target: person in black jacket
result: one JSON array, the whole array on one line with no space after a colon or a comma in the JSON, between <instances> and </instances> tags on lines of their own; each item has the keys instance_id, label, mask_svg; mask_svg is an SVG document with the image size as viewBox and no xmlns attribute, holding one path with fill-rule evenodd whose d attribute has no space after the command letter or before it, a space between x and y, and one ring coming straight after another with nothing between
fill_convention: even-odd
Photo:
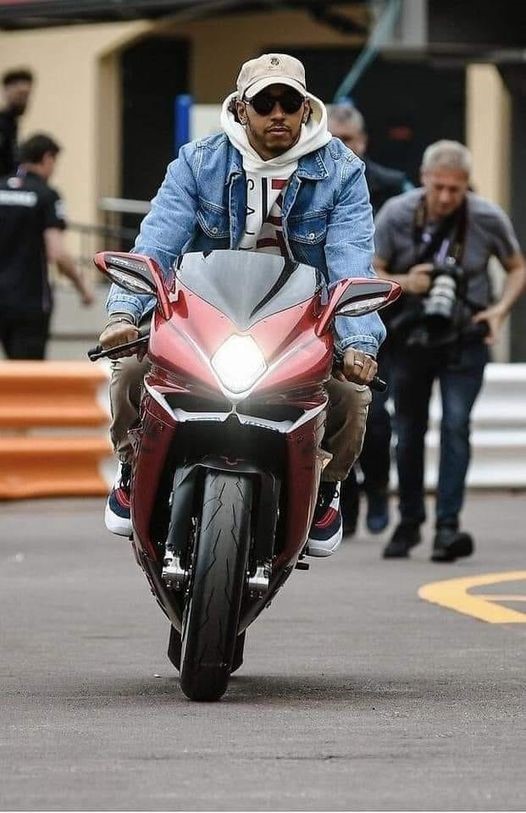
<instances>
[{"instance_id":1,"label":"person in black jacket","mask_svg":"<svg viewBox=\"0 0 526 813\"><path fill-rule=\"evenodd\" d=\"M388 393L374 392L367 422L367 428L360 463L363 475L363 488L367 497L367 527L371 533L379 533L387 527L389 521L388 504L389 473L390 467L391 419L386 407ZM366 155L367 135L364 119L359 110L349 103L340 103L331 108L328 125L332 135L338 138L365 162L365 174L374 215L378 212L387 200L411 189L412 185L403 172L386 167L373 161ZM354 467L341 489L344 528L347 533L354 533L358 519L360 494ZM389 347L387 340L382 347L378 359L380 376L388 381L389 373L388 353Z\"/></svg>"},{"instance_id":2,"label":"person in black jacket","mask_svg":"<svg viewBox=\"0 0 526 813\"><path fill-rule=\"evenodd\" d=\"M66 228L63 203L58 193L48 183L52 176L60 149L54 139L45 134L35 134L22 144L20 150L21 162L17 172L0 178L0 343L8 359L44 359L53 302L51 286L48 277L48 263L55 263L59 272L69 278L77 290L84 305L93 304L93 294L65 245L63 233Z\"/></svg>"},{"instance_id":3,"label":"person in black jacket","mask_svg":"<svg viewBox=\"0 0 526 813\"><path fill-rule=\"evenodd\" d=\"M365 174L369 190L374 216L387 200L394 196L410 190L413 186L404 173L400 171L386 167L371 160L366 153L368 141L364 118L360 111L349 103L343 103L332 106L329 117L329 128L333 136L338 138L365 162Z\"/></svg>"},{"instance_id":4,"label":"person in black jacket","mask_svg":"<svg viewBox=\"0 0 526 813\"><path fill-rule=\"evenodd\" d=\"M33 76L28 69L10 70L2 76L2 81L5 106L0 112L0 176L8 175L15 172L18 164L17 146L18 128L18 120L25 113L33 85Z\"/></svg>"}]
</instances>

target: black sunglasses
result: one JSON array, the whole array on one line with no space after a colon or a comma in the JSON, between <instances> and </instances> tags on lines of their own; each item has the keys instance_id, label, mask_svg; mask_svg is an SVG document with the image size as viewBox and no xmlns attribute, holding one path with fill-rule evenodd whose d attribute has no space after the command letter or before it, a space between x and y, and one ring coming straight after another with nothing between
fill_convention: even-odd
<instances>
[{"instance_id":1,"label":"black sunglasses","mask_svg":"<svg viewBox=\"0 0 526 813\"><path fill-rule=\"evenodd\" d=\"M257 94L251 99L245 98L245 102L249 104L255 111L258 115L265 116L270 114L278 101L285 114L293 114L299 111L306 98L299 93L291 88L277 97L263 91Z\"/></svg>"}]
</instances>

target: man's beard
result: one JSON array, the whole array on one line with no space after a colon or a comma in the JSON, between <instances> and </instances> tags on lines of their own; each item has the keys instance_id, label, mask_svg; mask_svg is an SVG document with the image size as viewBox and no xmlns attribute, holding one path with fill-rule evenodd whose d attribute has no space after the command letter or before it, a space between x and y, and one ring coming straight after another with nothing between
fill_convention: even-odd
<instances>
[{"instance_id":1,"label":"man's beard","mask_svg":"<svg viewBox=\"0 0 526 813\"><path fill-rule=\"evenodd\" d=\"M13 102L10 106L11 111L15 117L19 117L25 113L27 106L27 102Z\"/></svg>"}]
</instances>

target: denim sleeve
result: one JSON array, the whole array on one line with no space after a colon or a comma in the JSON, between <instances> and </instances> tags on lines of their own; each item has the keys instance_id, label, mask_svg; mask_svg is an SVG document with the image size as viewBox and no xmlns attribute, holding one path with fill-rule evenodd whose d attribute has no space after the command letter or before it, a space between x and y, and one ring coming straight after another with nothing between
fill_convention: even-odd
<instances>
[{"instance_id":1,"label":"denim sleeve","mask_svg":"<svg viewBox=\"0 0 526 813\"><path fill-rule=\"evenodd\" d=\"M354 157L345 162L344 175L339 196L330 218L328 226L325 253L330 284L348 277L377 277L372 265L374 225L368 190L364 175L364 164ZM335 321L340 346L344 349L351 347L375 356L386 335L385 328L377 312L358 317L338 317Z\"/></svg>"},{"instance_id":2,"label":"denim sleeve","mask_svg":"<svg viewBox=\"0 0 526 813\"><path fill-rule=\"evenodd\" d=\"M189 144L182 148L178 158L169 165L163 182L152 202L151 209L142 222L139 234L134 245L133 252L151 257L156 260L165 273L169 270L176 258L191 239L194 233L198 203L197 187L192 164L196 154L195 145ZM109 313L121 312L130 313L138 323L142 315L154 307L155 299L147 295L135 295L113 284L110 290L106 305Z\"/></svg>"}]
</instances>

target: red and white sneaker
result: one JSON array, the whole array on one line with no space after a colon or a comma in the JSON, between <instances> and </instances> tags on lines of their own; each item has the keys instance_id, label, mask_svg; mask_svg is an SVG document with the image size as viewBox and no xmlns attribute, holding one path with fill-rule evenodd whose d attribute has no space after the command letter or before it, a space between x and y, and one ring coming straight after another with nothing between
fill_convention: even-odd
<instances>
[{"instance_id":1,"label":"red and white sneaker","mask_svg":"<svg viewBox=\"0 0 526 813\"><path fill-rule=\"evenodd\" d=\"M332 555L340 545L343 535L343 525L340 507L340 482L321 482L318 494L318 500L307 543L306 554L315 557L326 557Z\"/></svg>"},{"instance_id":2,"label":"red and white sneaker","mask_svg":"<svg viewBox=\"0 0 526 813\"><path fill-rule=\"evenodd\" d=\"M129 537L132 533L132 529L130 509L130 491L131 465L127 463L120 463L117 475L113 486L107 501L105 511L105 523L106 527L110 532L115 534Z\"/></svg>"}]
</instances>

